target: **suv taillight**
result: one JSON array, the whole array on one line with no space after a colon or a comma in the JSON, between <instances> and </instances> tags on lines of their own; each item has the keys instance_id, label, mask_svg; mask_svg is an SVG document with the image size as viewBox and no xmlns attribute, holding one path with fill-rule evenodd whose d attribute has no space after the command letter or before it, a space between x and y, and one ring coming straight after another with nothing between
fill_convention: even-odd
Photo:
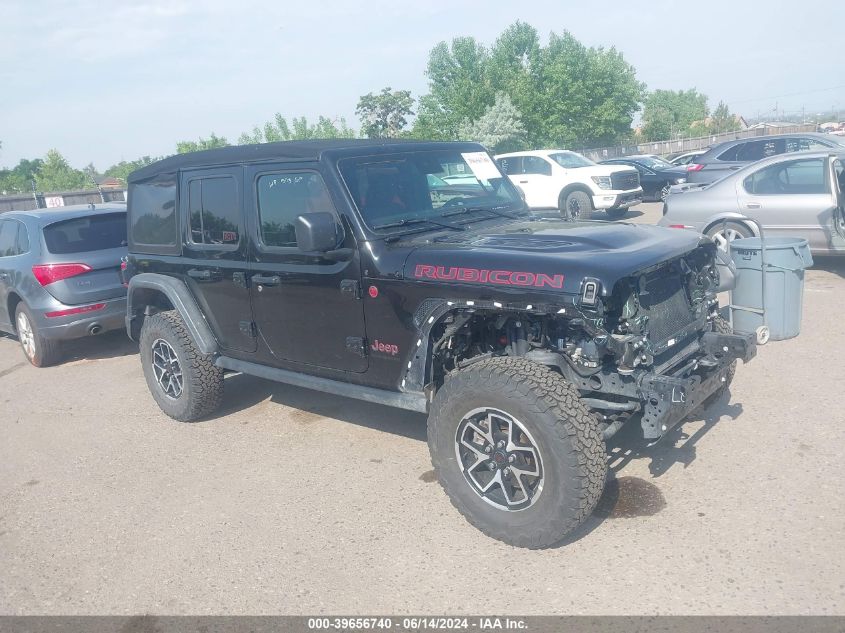
<instances>
[{"instance_id":1,"label":"suv taillight","mask_svg":"<svg viewBox=\"0 0 845 633\"><path fill-rule=\"evenodd\" d=\"M58 264L36 265L32 267L33 274L41 285L44 286L91 271L91 267L83 263L62 263Z\"/></svg>"},{"instance_id":2,"label":"suv taillight","mask_svg":"<svg viewBox=\"0 0 845 633\"><path fill-rule=\"evenodd\" d=\"M687 165L687 169L688 173L689 171L696 172L702 170L705 166L702 164L691 163Z\"/></svg>"}]
</instances>

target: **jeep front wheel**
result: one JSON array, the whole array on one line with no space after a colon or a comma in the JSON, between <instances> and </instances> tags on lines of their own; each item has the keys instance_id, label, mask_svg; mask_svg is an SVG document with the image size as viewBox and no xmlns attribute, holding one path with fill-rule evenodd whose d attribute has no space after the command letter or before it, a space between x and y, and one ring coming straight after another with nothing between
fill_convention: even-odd
<instances>
[{"instance_id":1,"label":"jeep front wheel","mask_svg":"<svg viewBox=\"0 0 845 633\"><path fill-rule=\"evenodd\" d=\"M218 408L222 400L223 388L223 371L214 365L212 357L201 353L196 347L178 312L172 310L155 314L146 318L141 329L139 340L140 355L145 378L151 393L162 411L178 421L191 422L210 414Z\"/></svg>"},{"instance_id":2,"label":"jeep front wheel","mask_svg":"<svg viewBox=\"0 0 845 633\"><path fill-rule=\"evenodd\" d=\"M428 424L428 440L432 461L440 482L453 504L469 522L489 536L518 547L539 548L555 544L572 532L591 514L603 490L607 470L605 446L594 416L580 400L576 390L557 373L523 358L499 357L478 362L463 370L451 373L434 398Z\"/></svg>"}]
</instances>

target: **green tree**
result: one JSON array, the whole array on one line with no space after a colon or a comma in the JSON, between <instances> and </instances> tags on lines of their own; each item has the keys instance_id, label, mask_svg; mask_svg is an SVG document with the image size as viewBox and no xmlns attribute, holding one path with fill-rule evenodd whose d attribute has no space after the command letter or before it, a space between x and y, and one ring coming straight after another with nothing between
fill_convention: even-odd
<instances>
[{"instance_id":1,"label":"green tree","mask_svg":"<svg viewBox=\"0 0 845 633\"><path fill-rule=\"evenodd\" d=\"M0 170L0 193L7 195L30 192L32 187L32 183L43 162L41 159L28 160L26 159L21 159L16 167L10 170L8 169Z\"/></svg>"},{"instance_id":2,"label":"green tree","mask_svg":"<svg viewBox=\"0 0 845 633\"><path fill-rule=\"evenodd\" d=\"M83 171L72 168L64 157L56 149L52 149L47 152L44 160L35 176L36 184L39 191L48 192L68 191L85 189L89 187L88 179Z\"/></svg>"},{"instance_id":3,"label":"green tree","mask_svg":"<svg viewBox=\"0 0 845 633\"><path fill-rule=\"evenodd\" d=\"M648 94L644 101L642 134L646 141L667 140L679 135L688 136L690 132L690 128L696 123L704 124L708 114L707 97L693 89L684 91L656 90Z\"/></svg>"},{"instance_id":4,"label":"green tree","mask_svg":"<svg viewBox=\"0 0 845 633\"><path fill-rule=\"evenodd\" d=\"M710 117L709 127L711 133L716 134L735 131L741 128L740 123L736 115L731 113L727 105L721 100Z\"/></svg>"},{"instance_id":5,"label":"green tree","mask_svg":"<svg viewBox=\"0 0 845 633\"><path fill-rule=\"evenodd\" d=\"M516 151L525 147L525 129L521 120L521 114L506 94L500 93L496 95L494 104L490 106L480 118L475 121L464 121L459 130L459 139L464 140L475 141L480 143L495 153L500 153L510 151Z\"/></svg>"},{"instance_id":6,"label":"green tree","mask_svg":"<svg viewBox=\"0 0 845 633\"><path fill-rule=\"evenodd\" d=\"M104 173L105 176L119 179L125 184L130 173L162 158L152 158L149 156L144 156L133 161L121 161L108 168Z\"/></svg>"},{"instance_id":7,"label":"green tree","mask_svg":"<svg viewBox=\"0 0 845 633\"><path fill-rule=\"evenodd\" d=\"M443 41L431 51L427 71L431 92L420 99L419 115L414 126L414 136L447 139L455 139L465 120L476 121L494 104L497 92L505 92L520 113L528 144L535 147L578 146L593 144L610 144L630 135L631 122L642 98L645 86L636 79L635 71L614 48L587 48L566 30L560 35L551 32L548 46L542 47L535 27L517 21L504 31L489 50L471 38L455 38L450 46Z\"/></svg>"},{"instance_id":8,"label":"green tree","mask_svg":"<svg viewBox=\"0 0 845 633\"><path fill-rule=\"evenodd\" d=\"M361 97L356 108L356 114L362 122L361 133L369 138L395 138L401 135L408 122L408 117L414 114L413 108L415 101L408 90L400 90L394 91L389 87L385 87L377 95L371 92Z\"/></svg>"},{"instance_id":9,"label":"green tree","mask_svg":"<svg viewBox=\"0 0 845 633\"><path fill-rule=\"evenodd\" d=\"M451 46L441 41L430 53L427 69L430 93L419 100L419 111L412 133L414 137L438 140L452 140L457 138L459 127L466 120L475 120L481 117L486 109L494 103L495 95L488 76L490 55L486 48L471 37L460 37L452 40Z\"/></svg>"},{"instance_id":10,"label":"green tree","mask_svg":"<svg viewBox=\"0 0 845 633\"><path fill-rule=\"evenodd\" d=\"M306 117L292 118L290 126L285 118L278 112L272 121L268 121L262 126L254 126L252 131L242 133L238 140L238 144L256 144L283 141L316 139L355 138L355 131L348 126L345 119L341 117L333 120L323 116L319 116L316 124L309 124Z\"/></svg>"},{"instance_id":11,"label":"green tree","mask_svg":"<svg viewBox=\"0 0 845 633\"><path fill-rule=\"evenodd\" d=\"M181 141L177 142L177 153L181 154L186 153L216 148L225 147L230 145L225 137L217 137L213 131L208 139L201 138L197 141Z\"/></svg>"}]
</instances>

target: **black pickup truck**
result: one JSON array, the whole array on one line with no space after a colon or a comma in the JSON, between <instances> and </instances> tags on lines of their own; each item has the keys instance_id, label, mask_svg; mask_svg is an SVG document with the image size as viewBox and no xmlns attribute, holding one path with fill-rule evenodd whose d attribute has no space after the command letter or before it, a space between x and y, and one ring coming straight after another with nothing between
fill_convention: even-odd
<instances>
[{"instance_id":1,"label":"black pickup truck","mask_svg":"<svg viewBox=\"0 0 845 633\"><path fill-rule=\"evenodd\" d=\"M225 148L171 157L134 172L129 180L128 332L139 343L144 373L153 397L167 415L185 422L211 415L221 403L225 372L238 372L428 414L429 448L439 479L456 508L487 535L521 547L544 547L560 541L590 515L602 491L607 473L605 440L629 420L639 421L645 439L656 441L684 417L728 389L738 358L748 362L755 353L753 337L734 335L718 315L715 246L709 239L681 230L607 222L577 222L532 218L519 194L481 145L470 143L398 142L341 140L279 143Z\"/></svg>"}]
</instances>

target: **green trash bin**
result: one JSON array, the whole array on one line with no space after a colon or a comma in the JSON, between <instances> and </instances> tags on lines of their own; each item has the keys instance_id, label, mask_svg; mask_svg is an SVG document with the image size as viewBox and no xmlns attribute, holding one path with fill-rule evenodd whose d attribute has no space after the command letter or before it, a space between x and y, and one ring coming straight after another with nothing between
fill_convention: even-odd
<instances>
[{"instance_id":1,"label":"green trash bin","mask_svg":"<svg viewBox=\"0 0 845 633\"><path fill-rule=\"evenodd\" d=\"M761 345L769 339L782 340L797 336L800 332L803 300L804 272L813 262L807 240L803 238L782 237L766 238L764 242L758 237L735 239L730 244L730 252L737 269L736 285L731 294L731 312L734 331L740 333L755 333Z\"/></svg>"}]
</instances>

